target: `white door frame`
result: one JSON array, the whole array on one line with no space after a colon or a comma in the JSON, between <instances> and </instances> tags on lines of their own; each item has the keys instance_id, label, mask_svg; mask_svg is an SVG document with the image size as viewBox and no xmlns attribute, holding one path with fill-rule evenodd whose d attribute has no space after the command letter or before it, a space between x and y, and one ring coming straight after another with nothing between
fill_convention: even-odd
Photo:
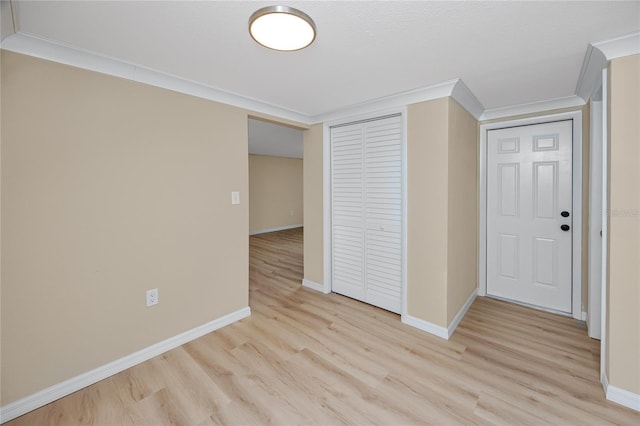
<instances>
[{"instance_id":1,"label":"white door frame","mask_svg":"<svg viewBox=\"0 0 640 426\"><path fill-rule=\"evenodd\" d=\"M601 83L602 91L602 239L601 296L601 329L600 362L600 372L601 382L604 387L605 393L607 392L608 380L606 376L606 369L608 353L607 350L607 294L608 284L607 280L608 256L608 180L608 147L609 143L608 136L608 129L609 125L608 118L608 69L606 66L602 71L602 79Z\"/></svg>"},{"instance_id":2,"label":"white door frame","mask_svg":"<svg viewBox=\"0 0 640 426\"><path fill-rule=\"evenodd\" d=\"M588 292L587 327L589 338L601 339L601 329L602 261L603 242L602 233L603 228L602 224L603 198L602 184L603 180L602 173L603 111L601 95L596 100L590 99L590 139L589 214L589 259Z\"/></svg>"},{"instance_id":3,"label":"white door frame","mask_svg":"<svg viewBox=\"0 0 640 426\"><path fill-rule=\"evenodd\" d=\"M573 160L572 183L573 227L576 232L572 232L572 317L581 320L585 319L582 310L582 263L581 259L582 251L582 111L576 111L523 119L509 120L480 125L480 160L479 169L480 173L479 186L480 201L479 206L479 253L478 276L478 295L486 297L487 256L487 131L502 128L546 123L554 121L573 120Z\"/></svg>"},{"instance_id":4,"label":"white door frame","mask_svg":"<svg viewBox=\"0 0 640 426\"><path fill-rule=\"evenodd\" d=\"M324 279L322 292L329 294L332 290L332 262L331 183L331 127L366 120L370 120L389 115L399 114L401 118L402 136L401 141L402 199L402 227L401 232L402 262L401 285L402 290L401 315L407 316L407 110L405 106L391 109L370 112L365 114L344 117L323 123L323 247L323 269Z\"/></svg>"}]
</instances>

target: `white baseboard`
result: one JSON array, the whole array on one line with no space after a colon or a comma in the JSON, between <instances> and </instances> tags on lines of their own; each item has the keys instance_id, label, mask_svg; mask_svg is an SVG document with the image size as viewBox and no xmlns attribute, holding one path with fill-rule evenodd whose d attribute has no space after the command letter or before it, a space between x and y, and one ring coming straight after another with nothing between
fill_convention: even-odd
<instances>
[{"instance_id":1,"label":"white baseboard","mask_svg":"<svg viewBox=\"0 0 640 426\"><path fill-rule=\"evenodd\" d=\"M453 334L466 313L471 306L478 294L477 289L474 290L454 318L447 328L440 326L410 315L402 315L401 322L442 338L448 340Z\"/></svg>"},{"instance_id":2,"label":"white baseboard","mask_svg":"<svg viewBox=\"0 0 640 426\"><path fill-rule=\"evenodd\" d=\"M56 384L36 393L0 407L0 423L4 423L81 389L136 365L218 329L251 315L250 308L246 307L239 310L150 346L141 350L60 383Z\"/></svg>"},{"instance_id":3,"label":"white baseboard","mask_svg":"<svg viewBox=\"0 0 640 426\"><path fill-rule=\"evenodd\" d=\"M447 331L448 335L447 339L449 339L453 334L461 321L475 300L477 296L477 289L475 289L470 295L464 304L460 309L452 321L449 325Z\"/></svg>"},{"instance_id":4,"label":"white baseboard","mask_svg":"<svg viewBox=\"0 0 640 426\"><path fill-rule=\"evenodd\" d=\"M583 312L585 311L581 312L581 321L585 321L585 323L588 319L588 315L587 312Z\"/></svg>"},{"instance_id":5,"label":"white baseboard","mask_svg":"<svg viewBox=\"0 0 640 426\"><path fill-rule=\"evenodd\" d=\"M323 285L303 278L302 282L302 286L309 288L313 290L321 292L326 294L329 293L325 291Z\"/></svg>"},{"instance_id":6,"label":"white baseboard","mask_svg":"<svg viewBox=\"0 0 640 426\"><path fill-rule=\"evenodd\" d=\"M640 395L608 384L606 392L606 399L610 401L640 412Z\"/></svg>"},{"instance_id":7,"label":"white baseboard","mask_svg":"<svg viewBox=\"0 0 640 426\"><path fill-rule=\"evenodd\" d=\"M274 232L291 229L303 227L303 225L301 224L295 224L297 225L292 225L277 227L264 229L250 232L249 235L256 235L266 233Z\"/></svg>"},{"instance_id":8,"label":"white baseboard","mask_svg":"<svg viewBox=\"0 0 640 426\"><path fill-rule=\"evenodd\" d=\"M447 328L433 324L433 323L423 320L419 318L408 315L401 315L401 321L406 324L426 332L448 340L449 337Z\"/></svg>"},{"instance_id":9,"label":"white baseboard","mask_svg":"<svg viewBox=\"0 0 640 426\"><path fill-rule=\"evenodd\" d=\"M624 406L640 412L640 395L617 387L609 384L608 378L605 372L602 372L601 377L601 381L607 400Z\"/></svg>"},{"instance_id":10,"label":"white baseboard","mask_svg":"<svg viewBox=\"0 0 640 426\"><path fill-rule=\"evenodd\" d=\"M605 372L603 371L602 370L601 377L601 383L603 386L603 388L606 396L607 389L609 385L608 380L608 378Z\"/></svg>"}]
</instances>

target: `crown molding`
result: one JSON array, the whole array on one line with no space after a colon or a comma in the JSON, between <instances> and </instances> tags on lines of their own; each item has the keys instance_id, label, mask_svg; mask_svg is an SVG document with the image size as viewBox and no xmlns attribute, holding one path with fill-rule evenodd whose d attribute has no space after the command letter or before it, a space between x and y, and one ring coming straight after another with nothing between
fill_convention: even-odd
<instances>
[{"instance_id":1,"label":"crown molding","mask_svg":"<svg viewBox=\"0 0 640 426\"><path fill-rule=\"evenodd\" d=\"M215 88L192 81L116 59L60 44L22 33L15 33L4 39L0 45L2 49L104 74L126 79L194 96L307 125L349 117L435 99L452 96L477 119L484 108L467 87L460 79L450 80L425 87L383 97L314 116Z\"/></svg>"},{"instance_id":2,"label":"crown molding","mask_svg":"<svg viewBox=\"0 0 640 426\"><path fill-rule=\"evenodd\" d=\"M640 54L640 32L636 32L624 36L612 39L594 43L591 43L593 47L601 51L602 53L608 61L613 59L636 54Z\"/></svg>"},{"instance_id":3,"label":"crown molding","mask_svg":"<svg viewBox=\"0 0 640 426\"><path fill-rule=\"evenodd\" d=\"M399 107L415 103L451 96L475 117L479 118L484 108L474 95L460 79L453 79L425 87L383 97L314 116L215 88L192 81L116 59L60 44L22 33L15 33L4 39L0 45L2 49L104 74L126 79L198 97L268 115L308 125L365 114L376 111Z\"/></svg>"},{"instance_id":4,"label":"crown molding","mask_svg":"<svg viewBox=\"0 0 640 426\"><path fill-rule=\"evenodd\" d=\"M528 114L533 114L552 111L557 109L581 107L586 104L585 100L578 96L574 95L568 97L529 103L506 107L485 110L480 117L479 122Z\"/></svg>"},{"instance_id":5,"label":"crown molding","mask_svg":"<svg viewBox=\"0 0 640 426\"><path fill-rule=\"evenodd\" d=\"M307 125L311 124L308 115L234 93L225 91L168 74L112 58L70 47L21 33L16 33L5 38L0 45L2 49L60 63L138 82L209 100L292 121Z\"/></svg>"},{"instance_id":6,"label":"crown molding","mask_svg":"<svg viewBox=\"0 0 640 426\"><path fill-rule=\"evenodd\" d=\"M586 101L592 98L594 94L599 88L601 84L602 69L607 66L608 61L603 52L591 45L589 45L584 60L576 88L576 94Z\"/></svg>"},{"instance_id":7,"label":"crown molding","mask_svg":"<svg viewBox=\"0 0 640 426\"><path fill-rule=\"evenodd\" d=\"M587 50L576 88L576 95L585 100L592 99L601 85L602 68L605 68L610 60L622 57L636 54L640 54L640 31L620 37L590 44Z\"/></svg>"},{"instance_id":8,"label":"crown molding","mask_svg":"<svg viewBox=\"0 0 640 426\"><path fill-rule=\"evenodd\" d=\"M19 32L8 36L0 43L0 48L11 51L158 87L245 109L250 111L307 125L344 119L349 117L369 114L377 111L397 108L412 104L445 97L452 97L466 110L479 121L484 121L518 115L545 112L555 109L583 106L599 87L601 71L611 59L640 53L640 32L609 40L593 43L588 47L576 88L576 95L567 97L500 108L486 109L461 79L457 78L428 86L375 99L316 115L310 115L171 75L123 61L56 43Z\"/></svg>"},{"instance_id":9,"label":"crown molding","mask_svg":"<svg viewBox=\"0 0 640 426\"><path fill-rule=\"evenodd\" d=\"M463 81L463 80L459 78L453 90L452 97L478 121L485 110L485 108L482 103L477 99L473 93Z\"/></svg>"},{"instance_id":10,"label":"crown molding","mask_svg":"<svg viewBox=\"0 0 640 426\"><path fill-rule=\"evenodd\" d=\"M346 119L346 118L367 115L376 111L392 109L403 107L410 104L451 96L455 86L459 80L453 79L425 87L395 94L367 101L329 112L317 115L311 116L311 122L314 124Z\"/></svg>"},{"instance_id":11,"label":"crown molding","mask_svg":"<svg viewBox=\"0 0 640 426\"><path fill-rule=\"evenodd\" d=\"M15 5L13 1L0 1L0 40L3 40L16 32L16 13L14 9L18 5Z\"/></svg>"},{"instance_id":12,"label":"crown molding","mask_svg":"<svg viewBox=\"0 0 640 426\"><path fill-rule=\"evenodd\" d=\"M309 117L313 123L323 123L366 115L379 111L394 109L417 103L445 97L452 97L465 109L478 120L484 110L483 106L464 83L461 79L457 78L432 85L375 99L326 113Z\"/></svg>"}]
</instances>

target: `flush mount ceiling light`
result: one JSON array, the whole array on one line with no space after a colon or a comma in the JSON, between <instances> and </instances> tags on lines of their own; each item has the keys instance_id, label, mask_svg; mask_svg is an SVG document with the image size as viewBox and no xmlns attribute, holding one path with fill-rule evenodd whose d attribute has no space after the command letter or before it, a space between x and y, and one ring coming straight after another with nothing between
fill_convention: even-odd
<instances>
[{"instance_id":1,"label":"flush mount ceiling light","mask_svg":"<svg viewBox=\"0 0 640 426\"><path fill-rule=\"evenodd\" d=\"M285 6L271 6L262 8L253 13L249 20L249 31L252 38L261 45L268 48L281 51L294 51L302 49L308 46L315 40L316 34L316 28L314 22L308 15L296 9Z\"/></svg>"}]
</instances>

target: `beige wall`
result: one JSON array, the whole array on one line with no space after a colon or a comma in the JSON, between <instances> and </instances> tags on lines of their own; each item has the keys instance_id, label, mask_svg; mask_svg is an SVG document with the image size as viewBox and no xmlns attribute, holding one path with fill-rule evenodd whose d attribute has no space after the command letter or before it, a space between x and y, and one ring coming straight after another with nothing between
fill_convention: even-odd
<instances>
[{"instance_id":1,"label":"beige wall","mask_svg":"<svg viewBox=\"0 0 640 426\"><path fill-rule=\"evenodd\" d=\"M442 327L447 327L477 286L477 121L463 109L452 98L442 98L409 106L407 111L408 139L407 198L408 207L407 218L408 235L407 248L407 311L409 315Z\"/></svg>"},{"instance_id":2,"label":"beige wall","mask_svg":"<svg viewBox=\"0 0 640 426\"><path fill-rule=\"evenodd\" d=\"M449 99L449 123L448 208L448 257L447 262L448 274L447 297L447 325L450 324L469 297L477 289L478 255L478 159L479 150L478 137L478 121L453 99Z\"/></svg>"},{"instance_id":3,"label":"beige wall","mask_svg":"<svg viewBox=\"0 0 640 426\"><path fill-rule=\"evenodd\" d=\"M431 101L410 105L407 109L407 299L407 314L443 327L447 327L447 264L448 242L447 234L448 222L448 195L447 191L449 146L448 145L448 98L442 98Z\"/></svg>"},{"instance_id":4,"label":"beige wall","mask_svg":"<svg viewBox=\"0 0 640 426\"><path fill-rule=\"evenodd\" d=\"M303 221L303 159L253 155L249 155L249 231L252 233L270 229L289 226L302 225Z\"/></svg>"},{"instance_id":5,"label":"beige wall","mask_svg":"<svg viewBox=\"0 0 640 426\"><path fill-rule=\"evenodd\" d=\"M323 124L318 124L305 131L303 136L304 150L304 161L303 176L304 186L303 190L304 208L304 278L321 286L324 282L323 206Z\"/></svg>"},{"instance_id":6,"label":"beige wall","mask_svg":"<svg viewBox=\"0 0 640 426\"><path fill-rule=\"evenodd\" d=\"M607 337L608 349L607 362L608 378L611 385L640 395L640 123L640 54L611 60L609 68L609 179L608 221L609 239L607 322Z\"/></svg>"},{"instance_id":7,"label":"beige wall","mask_svg":"<svg viewBox=\"0 0 640 426\"><path fill-rule=\"evenodd\" d=\"M1 322L2 332L2 406L167 338L248 306L248 204L230 205L230 191L239 191L243 200L248 192L247 112L239 109L117 78L3 51L2 56L2 156L1 160L2 280ZM145 309L145 290L158 287L160 304Z\"/></svg>"}]
</instances>

